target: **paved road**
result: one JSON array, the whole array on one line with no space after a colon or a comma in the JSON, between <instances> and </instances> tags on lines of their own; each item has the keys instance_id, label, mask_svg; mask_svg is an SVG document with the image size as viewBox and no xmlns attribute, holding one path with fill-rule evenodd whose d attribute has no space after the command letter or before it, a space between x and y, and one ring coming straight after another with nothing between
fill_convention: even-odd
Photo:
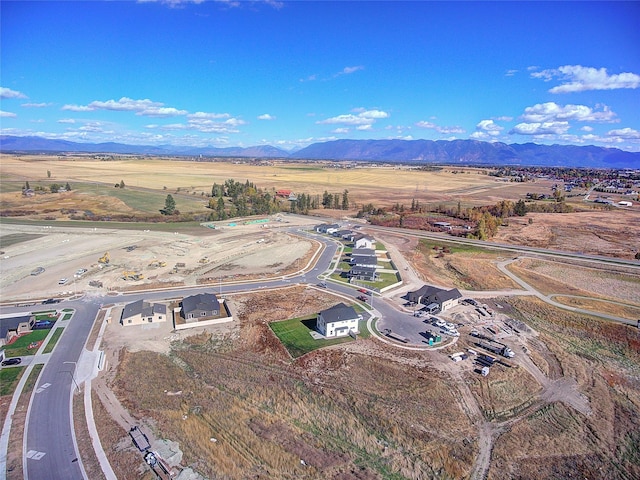
<instances>
[{"instance_id":1,"label":"paved road","mask_svg":"<svg viewBox=\"0 0 640 480\"><path fill-rule=\"evenodd\" d=\"M25 431L24 454L25 479L42 479L46 478L75 479L86 478L77 450L71 419L72 392L75 387L75 368L90 333L101 304L132 302L142 298L153 301L171 297L179 298L214 289L217 293L222 294L285 286L300 282L313 284L319 283L337 252L338 244L329 238L298 231L300 235L321 240L325 246L319 256L311 261L316 263L310 270L272 280L259 280L247 283L227 284L216 287L183 288L152 292L144 292L124 295L86 298L64 302L60 307L77 309L74 317L68 324L57 346L45 366L32 398ZM384 299L372 298L373 308L368 317L389 318L401 316L413 319L406 313L401 313ZM353 287L328 281L328 289L350 297L354 296ZM592 259L599 262L620 263L614 260L601 257ZM1 314L26 309L2 308ZM430 235L405 231L403 235L428 236ZM0 480L4 478L5 472L4 465L0 465ZM438 235L442 240L453 241L457 239ZM504 246L510 250L526 250L511 246ZM0 458L6 459L6 452L0 452ZM568 254L577 258L584 258L580 255ZM553 254L550 250L544 254Z\"/></svg>"}]
</instances>

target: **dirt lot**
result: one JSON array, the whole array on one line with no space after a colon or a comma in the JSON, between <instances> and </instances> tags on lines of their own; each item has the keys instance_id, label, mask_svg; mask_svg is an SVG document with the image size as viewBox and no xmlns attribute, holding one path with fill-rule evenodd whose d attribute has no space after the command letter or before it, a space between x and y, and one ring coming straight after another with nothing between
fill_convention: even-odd
<instances>
[{"instance_id":1,"label":"dirt lot","mask_svg":"<svg viewBox=\"0 0 640 480\"><path fill-rule=\"evenodd\" d=\"M3 225L3 235L21 235L30 234L39 237L5 247L0 263L2 298L24 300L72 294L77 291L102 292L109 290L122 291L140 288L177 285L197 285L207 281L213 283L241 278L248 275L282 274L284 268L296 268L295 259L303 259L315 246L312 242L289 235L282 228L295 225L274 220L264 226L252 225L222 226L216 229L201 227L196 235L143 230L81 229L75 228ZM124 272L140 273L145 277L140 280L123 280ZM105 252L109 252L110 261L107 266L97 261ZM294 220L301 226L314 224L313 218ZM39 266L46 270L35 276L30 273ZM80 278L73 277L79 269L88 269ZM102 288L91 286L92 281L102 282ZM69 279L66 285L57 284L62 277ZM165 262L164 266L154 266L153 262Z\"/></svg>"}]
</instances>

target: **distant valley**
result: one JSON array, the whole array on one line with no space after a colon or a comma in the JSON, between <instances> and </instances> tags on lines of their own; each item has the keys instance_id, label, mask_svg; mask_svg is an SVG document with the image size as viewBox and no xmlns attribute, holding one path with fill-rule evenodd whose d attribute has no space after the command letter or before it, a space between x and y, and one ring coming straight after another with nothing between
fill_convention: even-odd
<instances>
[{"instance_id":1,"label":"distant valley","mask_svg":"<svg viewBox=\"0 0 640 480\"><path fill-rule=\"evenodd\" d=\"M34 137L24 137L4 135L0 137L0 151L4 153L106 153L115 154L199 156L273 158L283 158L316 160L361 161L413 164L481 165L508 165L607 168L640 168L640 152L629 152L618 149L593 146L522 144L491 143L473 140L343 140L315 143L293 153L268 145L261 145L249 147L196 147L165 145L156 146L144 145L131 145L111 142L103 143L83 143Z\"/></svg>"}]
</instances>

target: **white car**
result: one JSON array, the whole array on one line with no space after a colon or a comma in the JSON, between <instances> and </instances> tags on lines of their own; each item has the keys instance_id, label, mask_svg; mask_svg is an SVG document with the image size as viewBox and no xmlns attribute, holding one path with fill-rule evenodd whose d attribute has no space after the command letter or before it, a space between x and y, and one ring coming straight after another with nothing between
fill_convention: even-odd
<instances>
[{"instance_id":1,"label":"white car","mask_svg":"<svg viewBox=\"0 0 640 480\"><path fill-rule=\"evenodd\" d=\"M444 320L440 319L439 318L436 322L436 326L443 327L447 324L446 323Z\"/></svg>"},{"instance_id":2,"label":"white car","mask_svg":"<svg viewBox=\"0 0 640 480\"><path fill-rule=\"evenodd\" d=\"M59 280L58 284L61 285L66 285L64 284L68 283L68 279L67 278L63 278Z\"/></svg>"},{"instance_id":3,"label":"white car","mask_svg":"<svg viewBox=\"0 0 640 480\"><path fill-rule=\"evenodd\" d=\"M75 274L77 276L81 276L87 272L89 270L82 268L78 270L77 270Z\"/></svg>"}]
</instances>

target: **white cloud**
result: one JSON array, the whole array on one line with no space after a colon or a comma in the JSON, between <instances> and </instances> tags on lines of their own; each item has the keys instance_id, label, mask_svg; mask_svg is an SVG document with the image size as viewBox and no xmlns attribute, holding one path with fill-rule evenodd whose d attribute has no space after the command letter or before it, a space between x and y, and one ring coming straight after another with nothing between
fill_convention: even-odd
<instances>
[{"instance_id":1,"label":"white cloud","mask_svg":"<svg viewBox=\"0 0 640 480\"><path fill-rule=\"evenodd\" d=\"M188 114L187 117L189 119L213 119L228 118L231 116L227 113L214 113L200 112L200 111L192 114Z\"/></svg>"},{"instance_id":2,"label":"white cloud","mask_svg":"<svg viewBox=\"0 0 640 480\"><path fill-rule=\"evenodd\" d=\"M497 116L499 117L495 117L494 120L499 121L506 121L508 122L513 120L513 117L509 116Z\"/></svg>"},{"instance_id":3,"label":"white cloud","mask_svg":"<svg viewBox=\"0 0 640 480\"><path fill-rule=\"evenodd\" d=\"M564 106L559 105L553 102L547 102L542 104L537 104L531 107L526 107L521 119L527 122L539 123L570 120L583 121L612 122L617 121L616 114L609 109L606 105L602 107L602 111L596 111L584 105L573 105L569 104Z\"/></svg>"},{"instance_id":4,"label":"white cloud","mask_svg":"<svg viewBox=\"0 0 640 480\"><path fill-rule=\"evenodd\" d=\"M640 140L640 131L628 127L626 128L613 130L609 131L606 135L610 137L615 137L620 138L626 140Z\"/></svg>"},{"instance_id":5,"label":"white cloud","mask_svg":"<svg viewBox=\"0 0 640 480\"><path fill-rule=\"evenodd\" d=\"M169 117L173 116L186 115L188 112L185 110L179 110L175 108L171 107L151 107L144 110L137 112L136 115L144 116L159 117Z\"/></svg>"},{"instance_id":6,"label":"white cloud","mask_svg":"<svg viewBox=\"0 0 640 480\"><path fill-rule=\"evenodd\" d=\"M26 95L21 92L13 90L9 88L4 87L0 87L0 98L3 99L24 99L28 98Z\"/></svg>"},{"instance_id":7,"label":"white cloud","mask_svg":"<svg viewBox=\"0 0 640 480\"><path fill-rule=\"evenodd\" d=\"M379 119L389 118L389 113L379 110L368 110L356 109L360 113L354 114L345 114L315 122L318 124L338 124L355 126L372 125Z\"/></svg>"},{"instance_id":8,"label":"white cloud","mask_svg":"<svg viewBox=\"0 0 640 480\"><path fill-rule=\"evenodd\" d=\"M138 115L142 116L159 117L167 117L185 115L189 113L185 110L181 110L171 107L165 107L163 103L159 102L155 102L148 99L137 100L126 97L123 97L118 100L111 99L106 101L93 101L87 105L73 105L69 104L62 107L62 110L81 112L100 110L134 112Z\"/></svg>"},{"instance_id":9,"label":"white cloud","mask_svg":"<svg viewBox=\"0 0 640 480\"><path fill-rule=\"evenodd\" d=\"M14 113L0 110L0 117L7 118L14 118L18 116Z\"/></svg>"},{"instance_id":10,"label":"white cloud","mask_svg":"<svg viewBox=\"0 0 640 480\"><path fill-rule=\"evenodd\" d=\"M364 69L364 66L360 65L358 66L349 66L345 67L342 71L335 75L346 75L351 74Z\"/></svg>"},{"instance_id":11,"label":"white cloud","mask_svg":"<svg viewBox=\"0 0 640 480\"><path fill-rule=\"evenodd\" d=\"M509 76L513 76L519 71L516 69L509 69L511 70L507 70L506 74L505 72L505 76L511 77Z\"/></svg>"},{"instance_id":12,"label":"white cloud","mask_svg":"<svg viewBox=\"0 0 640 480\"><path fill-rule=\"evenodd\" d=\"M476 131L481 132L487 135L492 136L499 136L504 127L497 125L493 120L487 119L489 120L481 120L476 126Z\"/></svg>"},{"instance_id":13,"label":"white cloud","mask_svg":"<svg viewBox=\"0 0 640 480\"><path fill-rule=\"evenodd\" d=\"M356 130L363 131L367 131L372 129L372 125L371 124L367 124L365 125L360 125L356 127Z\"/></svg>"},{"instance_id":14,"label":"white cloud","mask_svg":"<svg viewBox=\"0 0 640 480\"><path fill-rule=\"evenodd\" d=\"M267 113L264 114L260 115L257 118L260 120L268 120L266 121L274 120L277 118Z\"/></svg>"},{"instance_id":15,"label":"white cloud","mask_svg":"<svg viewBox=\"0 0 640 480\"><path fill-rule=\"evenodd\" d=\"M565 121L563 122L544 122L522 123L515 125L509 132L510 134L531 135L561 135L566 133L569 128L569 123Z\"/></svg>"},{"instance_id":16,"label":"white cloud","mask_svg":"<svg viewBox=\"0 0 640 480\"><path fill-rule=\"evenodd\" d=\"M586 126L581 127L580 131L581 130L587 132L591 132L595 129L593 127L584 125Z\"/></svg>"},{"instance_id":17,"label":"white cloud","mask_svg":"<svg viewBox=\"0 0 640 480\"><path fill-rule=\"evenodd\" d=\"M23 107L28 108L43 108L48 107L52 105L52 103L25 103L20 105Z\"/></svg>"},{"instance_id":18,"label":"white cloud","mask_svg":"<svg viewBox=\"0 0 640 480\"><path fill-rule=\"evenodd\" d=\"M61 110L77 112L82 112L93 111L94 109L87 106L76 105L72 104L67 104L62 107Z\"/></svg>"},{"instance_id":19,"label":"white cloud","mask_svg":"<svg viewBox=\"0 0 640 480\"><path fill-rule=\"evenodd\" d=\"M59 122L57 123L68 124L74 124L77 122L73 119L61 119L57 121Z\"/></svg>"},{"instance_id":20,"label":"white cloud","mask_svg":"<svg viewBox=\"0 0 640 480\"><path fill-rule=\"evenodd\" d=\"M433 129L439 133L446 134L453 134L464 133L465 131L464 129L458 126L440 126L431 122L427 121L421 121L414 123L418 127L428 129Z\"/></svg>"},{"instance_id":21,"label":"white cloud","mask_svg":"<svg viewBox=\"0 0 640 480\"><path fill-rule=\"evenodd\" d=\"M549 69L538 72L534 72L530 75L535 78L539 78L548 81L558 77L564 83L549 90L550 93L567 93L594 90L633 89L640 87L640 75L628 72L609 75L605 67L598 69L591 67L586 67L579 65L567 65L554 69Z\"/></svg>"},{"instance_id":22,"label":"white cloud","mask_svg":"<svg viewBox=\"0 0 640 480\"><path fill-rule=\"evenodd\" d=\"M342 128L337 128L331 131L331 133L340 134L344 134L349 133L350 129L348 128L340 127Z\"/></svg>"}]
</instances>

